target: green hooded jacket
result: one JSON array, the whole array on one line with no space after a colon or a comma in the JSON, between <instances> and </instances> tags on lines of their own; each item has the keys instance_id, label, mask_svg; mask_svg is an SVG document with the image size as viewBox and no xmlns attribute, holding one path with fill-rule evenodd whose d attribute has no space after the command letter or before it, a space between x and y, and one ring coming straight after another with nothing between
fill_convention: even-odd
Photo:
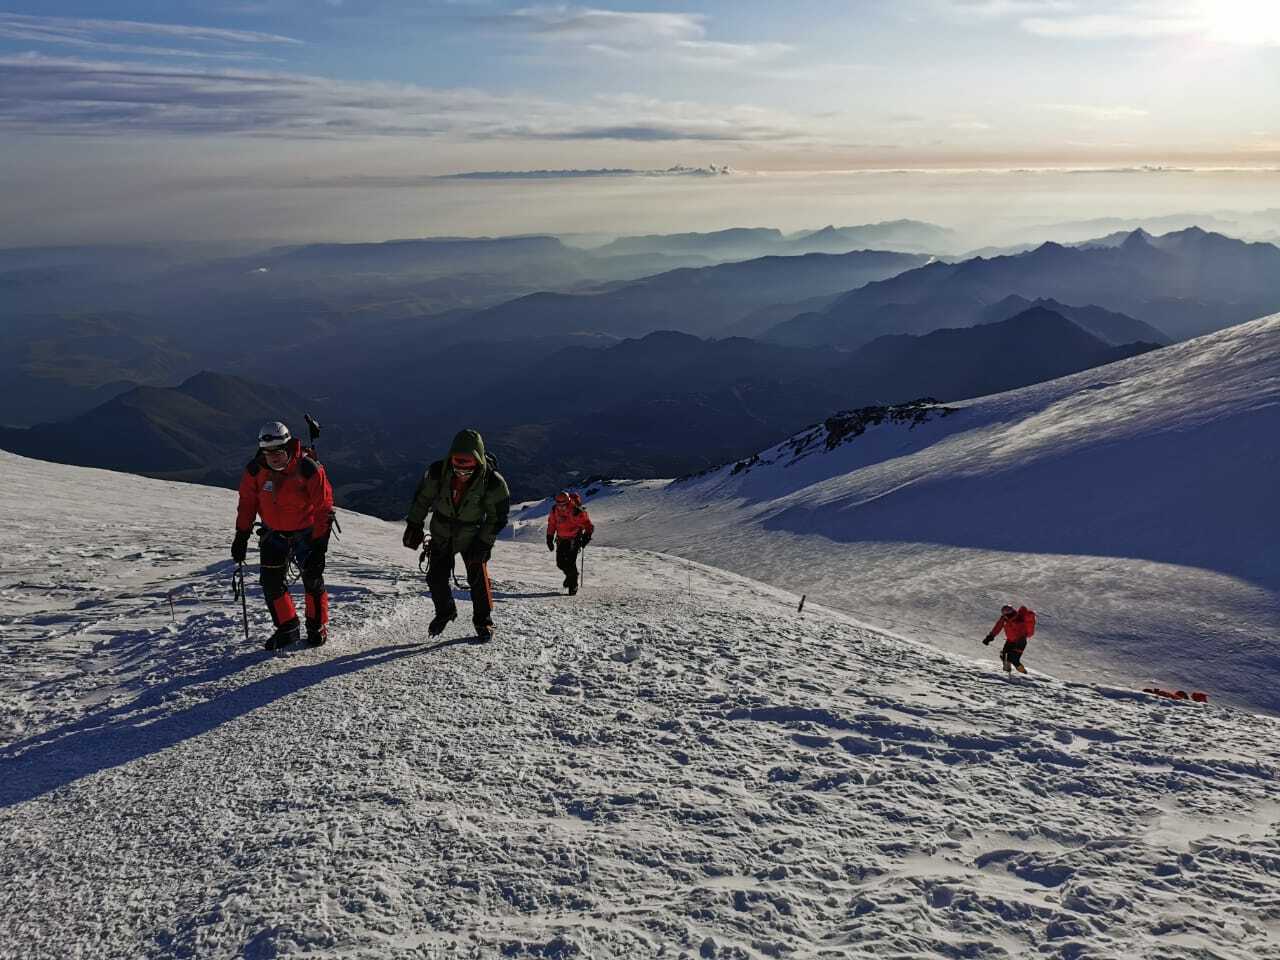
<instances>
[{"instance_id":1,"label":"green hooded jacket","mask_svg":"<svg viewBox=\"0 0 1280 960\"><path fill-rule=\"evenodd\" d=\"M429 511L431 515L429 534L438 547L449 543L451 553L463 553L477 539L490 549L509 520L510 493L506 481L496 469L496 462L486 454L481 435L476 430L466 429L456 434L446 458L431 464L418 484L407 518L409 525L422 527ZM477 459L477 468L457 505L453 503L452 490L454 475L450 458L457 453L469 453Z\"/></svg>"}]
</instances>

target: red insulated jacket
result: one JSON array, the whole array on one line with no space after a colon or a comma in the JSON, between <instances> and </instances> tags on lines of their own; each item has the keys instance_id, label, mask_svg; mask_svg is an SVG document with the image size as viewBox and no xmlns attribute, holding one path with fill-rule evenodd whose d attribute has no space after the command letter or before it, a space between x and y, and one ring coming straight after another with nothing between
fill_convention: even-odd
<instances>
[{"instance_id":1,"label":"red insulated jacket","mask_svg":"<svg viewBox=\"0 0 1280 960\"><path fill-rule=\"evenodd\" d=\"M333 513L333 492L323 467L311 457L302 455L300 441L295 437L289 444L290 460L286 468L278 472L267 467L260 454L246 465L239 487L239 502L236 525L238 531L246 531L251 528L257 515L271 530L296 531L312 527L312 539L319 539L329 534Z\"/></svg>"},{"instance_id":2,"label":"red insulated jacket","mask_svg":"<svg viewBox=\"0 0 1280 960\"><path fill-rule=\"evenodd\" d=\"M554 534L559 540L572 540L580 533L584 531L590 534L594 532L594 526L586 510L571 504L554 506L548 515L547 534Z\"/></svg>"},{"instance_id":3,"label":"red insulated jacket","mask_svg":"<svg viewBox=\"0 0 1280 960\"><path fill-rule=\"evenodd\" d=\"M1010 616L1001 616L996 622L991 631L992 636L997 634L1003 627L1007 642L1014 642L1024 640L1033 635L1035 628L1035 614L1024 606L1018 609L1016 613Z\"/></svg>"}]
</instances>

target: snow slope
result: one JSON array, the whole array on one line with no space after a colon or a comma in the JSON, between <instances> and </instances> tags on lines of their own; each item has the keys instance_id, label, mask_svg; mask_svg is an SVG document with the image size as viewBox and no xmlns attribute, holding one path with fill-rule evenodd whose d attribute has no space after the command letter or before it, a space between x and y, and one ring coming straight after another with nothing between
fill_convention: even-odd
<instances>
[{"instance_id":1,"label":"snow slope","mask_svg":"<svg viewBox=\"0 0 1280 960\"><path fill-rule=\"evenodd\" d=\"M614 958L665 957L1280 957L1280 729L1272 718L1036 675L1004 679L986 649L968 659L891 638L814 604L796 617L793 596L736 575L635 549L588 548L584 593L568 599L539 536L500 543L494 557L499 638L474 647L457 624L439 641L426 640L423 586L394 525L347 514L330 562L335 637L327 647L268 655L245 641L227 588L233 493L0 455L0 836L0 957ZM255 589L251 614L259 638L267 623Z\"/></svg>"},{"instance_id":2,"label":"snow slope","mask_svg":"<svg viewBox=\"0 0 1280 960\"><path fill-rule=\"evenodd\" d=\"M972 655L1004 602L1026 603L1039 613L1039 626L1027 662L1065 679L1206 689L1223 701L1280 712L1280 509L1276 503L1280 446L1280 314L1145 355L1032 387L951 405L958 411L915 427L884 424L828 452L821 427L761 454L761 462L735 474L732 465L689 480L607 485L589 504L599 528L596 542L659 550L736 571L829 605L900 636ZM543 506L519 515L536 527Z\"/></svg>"}]
</instances>

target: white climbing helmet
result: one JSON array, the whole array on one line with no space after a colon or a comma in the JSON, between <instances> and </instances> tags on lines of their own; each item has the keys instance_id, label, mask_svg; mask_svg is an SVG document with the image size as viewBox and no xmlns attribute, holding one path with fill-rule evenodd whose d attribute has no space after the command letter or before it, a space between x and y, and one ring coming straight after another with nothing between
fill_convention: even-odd
<instances>
[{"instance_id":1,"label":"white climbing helmet","mask_svg":"<svg viewBox=\"0 0 1280 960\"><path fill-rule=\"evenodd\" d=\"M258 439L258 447L263 450L278 449L288 444L292 438L289 429L284 423L276 421L267 423L259 430Z\"/></svg>"}]
</instances>

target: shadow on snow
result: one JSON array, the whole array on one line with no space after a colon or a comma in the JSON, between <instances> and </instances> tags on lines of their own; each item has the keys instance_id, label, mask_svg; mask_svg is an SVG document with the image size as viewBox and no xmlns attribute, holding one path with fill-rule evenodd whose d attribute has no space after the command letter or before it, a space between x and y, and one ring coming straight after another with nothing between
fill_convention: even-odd
<instances>
[{"instance_id":1,"label":"shadow on snow","mask_svg":"<svg viewBox=\"0 0 1280 960\"><path fill-rule=\"evenodd\" d=\"M189 677L168 686L168 691L153 691L141 698L144 714L112 723L112 717L138 710L140 701L86 718L11 747L0 758L0 809L39 797L95 773L120 766L214 730L221 725L315 684L402 658L438 650L467 639L446 641L426 648L410 643L367 650L274 674L182 710L157 717L166 695L193 682ZM271 657L266 652L244 655L207 673L209 679L230 674L257 660Z\"/></svg>"}]
</instances>

